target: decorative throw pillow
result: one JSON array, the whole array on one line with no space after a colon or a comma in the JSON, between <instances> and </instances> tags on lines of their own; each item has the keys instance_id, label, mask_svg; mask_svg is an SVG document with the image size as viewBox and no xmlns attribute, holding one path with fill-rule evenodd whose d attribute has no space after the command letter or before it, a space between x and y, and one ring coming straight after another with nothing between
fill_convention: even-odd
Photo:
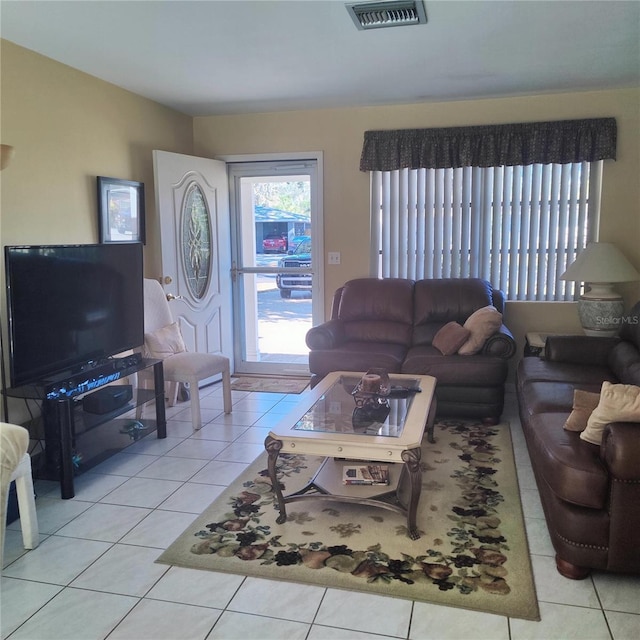
<instances>
[{"instance_id":1,"label":"decorative throw pillow","mask_svg":"<svg viewBox=\"0 0 640 640\"><path fill-rule=\"evenodd\" d=\"M588 419L599 404L601 394L578 389L574 389L574 393L572 411L564 425L564 429L571 431L581 432L586 428Z\"/></svg>"},{"instance_id":2,"label":"decorative throw pillow","mask_svg":"<svg viewBox=\"0 0 640 640\"><path fill-rule=\"evenodd\" d=\"M614 384L605 381L602 385L599 404L589 417L586 429L580 434L580 438L588 442L599 445L601 444L602 436L605 425L612 422L640 422L640 387L634 385Z\"/></svg>"},{"instance_id":3,"label":"decorative throw pillow","mask_svg":"<svg viewBox=\"0 0 640 640\"><path fill-rule=\"evenodd\" d=\"M481 351L487 339L497 331L502 326L502 315L493 305L489 305L474 312L466 321L463 326L470 332L470 336L460 348L457 352L461 355L473 355Z\"/></svg>"},{"instance_id":4,"label":"decorative throw pillow","mask_svg":"<svg viewBox=\"0 0 640 640\"><path fill-rule=\"evenodd\" d=\"M468 339L470 332L455 321L451 321L443 326L436 334L433 339L432 345L440 351L444 355L451 355L456 353L460 347Z\"/></svg>"},{"instance_id":5,"label":"decorative throw pillow","mask_svg":"<svg viewBox=\"0 0 640 640\"><path fill-rule=\"evenodd\" d=\"M149 333L144 333L144 356L150 358L163 359L174 354L186 351L186 347L181 334L178 324L175 322Z\"/></svg>"}]
</instances>

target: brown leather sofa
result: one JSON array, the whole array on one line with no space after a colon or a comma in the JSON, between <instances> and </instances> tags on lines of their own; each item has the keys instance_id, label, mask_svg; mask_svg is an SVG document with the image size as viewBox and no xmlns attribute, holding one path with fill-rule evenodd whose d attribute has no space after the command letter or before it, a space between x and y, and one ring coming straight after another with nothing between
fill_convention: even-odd
<instances>
[{"instance_id":1,"label":"brown leather sofa","mask_svg":"<svg viewBox=\"0 0 640 640\"><path fill-rule=\"evenodd\" d=\"M521 420L551 539L556 552L556 564L559 572L569 578L579 579L587 576L591 569L633 573L640 573L640 424L625 422L610 423L605 428L601 446L581 440L579 432L564 430L564 424L572 410L574 388L599 393L604 381L640 386L640 302L629 314L618 338L575 336L552 336L547 339L544 358L530 357L521 359L517 369L517 391Z\"/></svg>"},{"instance_id":2,"label":"brown leather sofa","mask_svg":"<svg viewBox=\"0 0 640 640\"><path fill-rule=\"evenodd\" d=\"M331 371L364 371L374 367L397 373L432 375L437 378L436 392L438 415L479 418L497 424L504 409L504 385L508 371L508 359L515 354L516 346L513 337L504 324L485 343L477 355L444 355L431 344L440 327L451 321L463 324L472 313L491 304L504 315L504 295L483 279L436 279L426 280L361 278L349 281L334 293L331 320L310 330L306 337L313 386Z\"/></svg>"}]
</instances>

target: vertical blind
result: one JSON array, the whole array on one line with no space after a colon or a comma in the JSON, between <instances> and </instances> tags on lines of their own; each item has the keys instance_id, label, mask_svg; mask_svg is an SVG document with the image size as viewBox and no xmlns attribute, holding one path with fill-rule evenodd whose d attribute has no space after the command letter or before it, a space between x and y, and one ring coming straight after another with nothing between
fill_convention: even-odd
<instances>
[{"instance_id":1,"label":"vertical blind","mask_svg":"<svg viewBox=\"0 0 640 640\"><path fill-rule=\"evenodd\" d=\"M380 277L424 278L479 277L488 280L511 300L573 300L576 283L560 281L559 277L587 242L596 238L602 165L600 161L557 164L535 164L511 166L381 170L371 170L371 215L372 241L371 274Z\"/></svg>"}]
</instances>

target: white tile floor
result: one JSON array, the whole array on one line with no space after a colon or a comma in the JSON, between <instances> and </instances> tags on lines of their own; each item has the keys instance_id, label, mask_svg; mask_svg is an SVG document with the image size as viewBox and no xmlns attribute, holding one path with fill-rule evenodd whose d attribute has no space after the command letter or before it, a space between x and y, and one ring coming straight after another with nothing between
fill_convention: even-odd
<instances>
[{"instance_id":1,"label":"white tile floor","mask_svg":"<svg viewBox=\"0 0 640 640\"><path fill-rule=\"evenodd\" d=\"M192 433L189 411L184 405L169 410L168 439L158 441L154 433L76 479L76 498L62 501L56 483L36 482L37 508L42 542L36 550L24 552L18 522L11 523L7 532L0 607L2 639L18 640L167 639L250 640L284 639L291 640L438 639L601 639L630 640L640 637L640 578L595 573L585 581L569 581L557 573L512 393L508 397L504 419L511 421L523 503L542 620L534 622L373 595L169 567L153 561L262 450L268 429L300 396L233 392L234 410L228 417L222 413L222 390L216 385L202 391L202 410L207 424L198 433Z\"/></svg>"}]
</instances>

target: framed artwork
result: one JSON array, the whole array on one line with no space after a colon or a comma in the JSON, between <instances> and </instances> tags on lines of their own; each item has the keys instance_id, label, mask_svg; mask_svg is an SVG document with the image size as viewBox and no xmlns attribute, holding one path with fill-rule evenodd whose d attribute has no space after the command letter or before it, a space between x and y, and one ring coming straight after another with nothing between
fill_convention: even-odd
<instances>
[{"instance_id":1,"label":"framed artwork","mask_svg":"<svg viewBox=\"0 0 640 640\"><path fill-rule=\"evenodd\" d=\"M140 242L145 243L145 216L144 183L98 176L97 183L99 243L116 242Z\"/></svg>"}]
</instances>

